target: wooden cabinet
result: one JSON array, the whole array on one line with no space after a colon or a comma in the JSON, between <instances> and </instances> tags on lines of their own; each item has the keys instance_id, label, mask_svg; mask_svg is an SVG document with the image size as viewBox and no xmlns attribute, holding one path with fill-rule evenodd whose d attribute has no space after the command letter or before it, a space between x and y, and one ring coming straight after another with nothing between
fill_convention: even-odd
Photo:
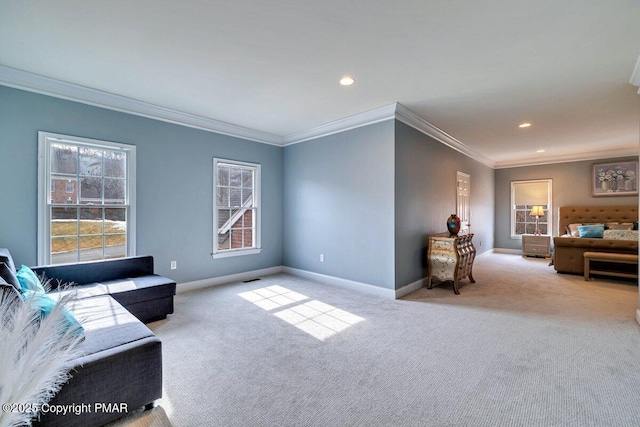
<instances>
[{"instance_id":1,"label":"wooden cabinet","mask_svg":"<svg viewBox=\"0 0 640 427\"><path fill-rule=\"evenodd\" d=\"M522 235L522 252L523 256L538 256L549 257L551 256L550 241L550 236L542 235Z\"/></svg>"},{"instance_id":2,"label":"wooden cabinet","mask_svg":"<svg viewBox=\"0 0 640 427\"><path fill-rule=\"evenodd\" d=\"M428 270L428 279L427 288L432 289L432 279L436 278L442 281L453 281L453 287L455 294L459 294L458 286L458 282L468 277L471 283L475 283L472 274L473 262L476 254L476 250L472 242L473 234L468 234L457 236L451 236L447 233L434 235L429 236L429 241L427 258Z\"/></svg>"}]
</instances>

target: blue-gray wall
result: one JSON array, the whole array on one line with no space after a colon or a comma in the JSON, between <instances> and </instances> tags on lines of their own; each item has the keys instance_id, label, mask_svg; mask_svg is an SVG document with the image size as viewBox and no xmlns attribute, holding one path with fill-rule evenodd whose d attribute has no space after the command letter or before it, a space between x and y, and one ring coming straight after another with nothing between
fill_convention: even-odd
<instances>
[{"instance_id":1,"label":"blue-gray wall","mask_svg":"<svg viewBox=\"0 0 640 427\"><path fill-rule=\"evenodd\" d=\"M387 288L394 289L394 182L394 129L393 120L383 122L285 147L284 154L284 262L286 266ZM324 254L326 260L320 263L320 254Z\"/></svg>"},{"instance_id":2,"label":"blue-gray wall","mask_svg":"<svg viewBox=\"0 0 640 427\"><path fill-rule=\"evenodd\" d=\"M43 131L131 144L137 146L137 253L154 255L157 272L182 283L282 265L395 290L424 277L423 256L426 235L444 230L445 219L455 210L455 172L459 170L471 175L474 242L480 253L493 248L495 171L393 119L282 148L10 88L0 85L0 198L4 203L0 218L0 247L9 247L18 264L35 265L37 261L37 131ZM212 247L212 160L213 156L262 164L262 254L213 260L210 255ZM178 270L169 270L170 260L178 260Z\"/></svg>"},{"instance_id":3,"label":"blue-gray wall","mask_svg":"<svg viewBox=\"0 0 640 427\"><path fill-rule=\"evenodd\" d=\"M638 205L638 196L612 197L593 197L591 180L592 176L592 167L594 163L612 163L618 161L629 161L638 160L637 157L617 158L589 161L582 161L533 166L500 169L496 169L495 217L496 229L495 244L496 248L521 250L521 240L510 238L511 204L511 182L522 180L553 179L552 192L553 220L552 230L554 236L558 236L558 209L562 206L628 205Z\"/></svg>"},{"instance_id":4,"label":"blue-gray wall","mask_svg":"<svg viewBox=\"0 0 640 427\"><path fill-rule=\"evenodd\" d=\"M472 159L397 120L395 130L395 281L398 289L428 275L424 266L424 251L427 246L429 234L446 232L446 220L452 213L456 213L456 170L471 175L471 189L470 200L472 213L471 222L471 232L475 234L473 241L479 254L493 248L494 224L494 169Z\"/></svg>"},{"instance_id":5,"label":"blue-gray wall","mask_svg":"<svg viewBox=\"0 0 640 427\"><path fill-rule=\"evenodd\" d=\"M283 148L277 147L190 128L6 87L0 85L0 199L2 203L0 214L0 247L9 247L17 263L34 266L37 261L37 131L43 131L131 144L137 146L137 253L154 255L157 272L181 282L203 279L282 265L282 190ZM212 220L212 160L213 156L262 164L262 254L213 260L211 256L213 227ZM170 260L177 260L178 270L169 270Z\"/></svg>"}]
</instances>

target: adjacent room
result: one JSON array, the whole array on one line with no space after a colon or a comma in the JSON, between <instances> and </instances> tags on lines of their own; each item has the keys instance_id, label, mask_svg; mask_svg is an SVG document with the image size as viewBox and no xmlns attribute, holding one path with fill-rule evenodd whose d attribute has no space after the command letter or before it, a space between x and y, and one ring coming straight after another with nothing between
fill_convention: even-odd
<instances>
[{"instance_id":1,"label":"adjacent room","mask_svg":"<svg viewBox=\"0 0 640 427\"><path fill-rule=\"evenodd\" d=\"M579 426L640 425L640 299L638 289L638 178L640 111L640 5L637 1L601 2L500 1L475 5L441 0L389 2L131 1L0 1L0 196L5 202L0 223L0 425L55 426Z\"/></svg>"}]
</instances>

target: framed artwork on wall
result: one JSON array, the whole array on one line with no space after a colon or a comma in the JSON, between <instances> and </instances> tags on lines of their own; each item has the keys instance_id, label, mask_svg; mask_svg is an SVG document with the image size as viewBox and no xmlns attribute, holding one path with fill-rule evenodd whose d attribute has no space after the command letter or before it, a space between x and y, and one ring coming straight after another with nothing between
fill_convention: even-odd
<instances>
[{"instance_id":1,"label":"framed artwork on wall","mask_svg":"<svg viewBox=\"0 0 640 427\"><path fill-rule=\"evenodd\" d=\"M605 196L627 196L638 195L638 161L629 161L627 162L601 163L594 164L592 168L592 194L594 197Z\"/></svg>"}]
</instances>

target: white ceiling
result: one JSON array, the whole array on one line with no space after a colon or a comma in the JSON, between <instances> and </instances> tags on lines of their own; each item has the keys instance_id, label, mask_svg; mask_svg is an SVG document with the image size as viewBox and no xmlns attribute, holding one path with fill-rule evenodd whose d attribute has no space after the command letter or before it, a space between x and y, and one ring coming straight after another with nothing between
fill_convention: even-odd
<instances>
[{"instance_id":1,"label":"white ceiling","mask_svg":"<svg viewBox=\"0 0 640 427\"><path fill-rule=\"evenodd\" d=\"M613 154L638 153L639 109L638 89L629 83L640 54L640 2L636 0L499 0L477 1L443 0L271 0L218 1L206 0L16 1L0 0L0 65L138 100L152 105L231 124L283 138L344 118L398 102L498 166ZM352 74L357 82L349 88L337 84L343 74ZM526 120L534 125L521 131L517 125Z\"/></svg>"}]
</instances>

